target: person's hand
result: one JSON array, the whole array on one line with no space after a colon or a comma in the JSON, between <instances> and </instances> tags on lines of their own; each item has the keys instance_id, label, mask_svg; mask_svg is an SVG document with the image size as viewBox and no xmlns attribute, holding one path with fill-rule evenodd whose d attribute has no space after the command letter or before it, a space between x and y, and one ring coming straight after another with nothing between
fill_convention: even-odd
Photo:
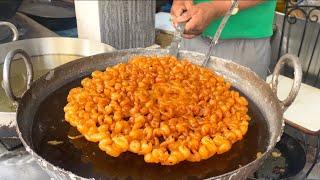
<instances>
[{"instance_id":1,"label":"person's hand","mask_svg":"<svg viewBox=\"0 0 320 180\"><path fill-rule=\"evenodd\" d=\"M183 13L184 12L191 8L193 5L193 0L174 0L171 8L171 15L172 21L174 26L177 26L177 18L181 16Z\"/></svg>"},{"instance_id":2,"label":"person's hand","mask_svg":"<svg viewBox=\"0 0 320 180\"><path fill-rule=\"evenodd\" d=\"M207 26L211 23L213 19L219 17L219 13L218 9L214 8L212 3L200 3L200 4L189 6L186 12L185 12L180 16L175 19L174 23L188 22L186 24L185 31L183 35L183 37L190 39L201 34Z\"/></svg>"}]
</instances>

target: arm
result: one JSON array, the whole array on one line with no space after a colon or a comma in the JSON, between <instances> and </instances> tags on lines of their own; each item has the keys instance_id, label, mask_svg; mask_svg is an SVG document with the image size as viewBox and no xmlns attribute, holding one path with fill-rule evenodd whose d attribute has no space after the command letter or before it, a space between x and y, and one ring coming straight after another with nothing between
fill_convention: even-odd
<instances>
[{"instance_id":1,"label":"arm","mask_svg":"<svg viewBox=\"0 0 320 180\"><path fill-rule=\"evenodd\" d=\"M217 16L214 18L218 18L224 15L228 11L231 6L232 3L231 0L223 1L217 0L213 0L215 1L210 2L212 10L213 9L219 10ZM238 0L238 6L240 10L248 8L255 6L260 3L264 1L265 0Z\"/></svg>"},{"instance_id":2,"label":"arm","mask_svg":"<svg viewBox=\"0 0 320 180\"><path fill-rule=\"evenodd\" d=\"M225 14L229 9L232 3L231 0L213 0L215 1L201 3L199 4L190 6L185 13L184 13L180 16L173 18L173 21L176 26L177 23L189 21L186 25L184 36L186 38L192 38L202 33L203 31L212 21L225 15ZM243 9L251 7L256 5L264 1L265 0L238 0L239 8L239 9ZM179 0L174 0L177 1Z\"/></svg>"}]
</instances>

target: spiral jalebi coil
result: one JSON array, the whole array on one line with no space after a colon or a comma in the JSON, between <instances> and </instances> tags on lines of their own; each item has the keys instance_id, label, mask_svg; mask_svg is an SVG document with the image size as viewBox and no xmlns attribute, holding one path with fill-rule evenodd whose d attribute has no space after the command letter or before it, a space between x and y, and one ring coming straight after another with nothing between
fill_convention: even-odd
<instances>
[{"instance_id":1,"label":"spiral jalebi coil","mask_svg":"<svg viewBox=\"0 0 320 180\"><path fill-rule=\"evenodd\" d=\"M129 151L143 156L146 163L160 163L164 165L173 165L185 160L194 162L210 158L216 154L221 154L230 150L233 143L242 140L247 131L250 118L248 114L248 101L234 90L230 90L231 84L224 81L224 79L208 69L195 65L185 60L179 62L176 58L169 56L158 57L138 56L131 59L126 63L107 68L104 72L98 71L92 72L92 78L86 78L81 81L82 86L71 89L67 98L68 104L64 107L66 121L76 128L89 141L99 143L99 148L111 156L116 157L122 153Z\"/></svg>"}]
</instances>

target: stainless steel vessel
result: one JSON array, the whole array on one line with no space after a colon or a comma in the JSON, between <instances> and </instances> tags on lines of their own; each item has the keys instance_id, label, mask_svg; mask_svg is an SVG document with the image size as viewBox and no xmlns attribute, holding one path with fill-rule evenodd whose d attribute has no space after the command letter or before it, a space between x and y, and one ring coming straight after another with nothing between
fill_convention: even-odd
<instances>
[{"instance_id":1,"label":"stainless steel vessel","mask_svg":"<svg viewBox=\"0 0 320 180\"><path fill-rule=\"evenodd\" d=\"M0 27L2 26L6 26L11 30L13 34L12 39L12 41L16 41L18 39L19 35L18 31L14 24L13 24L9 22L4 21L0 21Z\"/></svg>"},{"instance_id":2,"label":"stainless steel vessel","mask_svg":"<svg viewBox=\"0 0 320 180\"><path fill-rule=\"evenodd\" d=\"M83 39L70 38L52 37L46 38L37 38L33 39L21 40L3 44L0 45L0 82L2 82L2 69L5 57L10 51L21 48L23 49L30 55L36 77L37 78L51 69L63 64L82 57L93 55L101 53L114 51L115 49L109 45L97 42L95 42ZM1 86L0 91L0 127L4 125L11 127L14 125L15 115L15 109L11 105L10 101L5 95L3 88ZM13 63L12 68L15 69L10 76L15 76L11 80L13 84L13 90L17 93L22 93L25 89L25 85L24 80L26 77L23 72L25 70L23 62L21 61L21 57L16 57L17 61Z\"/></svg>"}]
</instances>

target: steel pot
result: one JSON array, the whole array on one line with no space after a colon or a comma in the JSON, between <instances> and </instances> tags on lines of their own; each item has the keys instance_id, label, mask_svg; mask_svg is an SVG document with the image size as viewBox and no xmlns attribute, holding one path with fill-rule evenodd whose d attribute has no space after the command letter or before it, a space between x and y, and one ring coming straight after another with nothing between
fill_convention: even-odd
<instances>
[{"instance_id":1,"label":"steel pot","mask_svg":"<svg viewBox=\"0 0 320 180\"><path fill-rule=\"evenodd\" d=\"M268 84L249 69L227 60L211 57L207 67L221 75L228 81L232 83L233 87L249 99L249 112L253 120L250 123L249 131L243 140L234 144L231 151L197 163L184 162L174 166L162 166L144 163L140 156L125 154L117 158L110 157L98 150L95 145L86 141L73 141L67 138L68 131L72 131L69 125L62 120L64 116L63 107L66 103L66 95L70 89L79 85L79 79L89 76L92 71L125 62L132 56L141 55L168 55L168 50L142 49L130 49L101 54L83 58L59 66L32 83L32 70L28 56L23 50L11 51L5 58L4 87L8 96L17 104L17 130L20 139L28 152L37 159L41 167L49 173L54 179L84 179L88 178L105 179L113 178L120 179L191 179L244 179L257 170L280 139L284 125L283 114L286 109L294 100L300 87L302 74L301 65L297 57L287 54L280 59L274 71L272 83ZM9 76L11 59L17 54L22 55L29 71L28 82L29 87L22 97L15 97L10 87ZM293 63L295 77L292 89L287 98L282 101L277 98L277 79L281 69L285 63ZM204 59L204 55L199 53L187 51L179 51L180 58L189 60L193 63L200 65ZM63 141L60 146L49 146L46 141L56 139ZM261 157L255 158L258 152L262 153Z\"/></svg>"}]
</instances>

